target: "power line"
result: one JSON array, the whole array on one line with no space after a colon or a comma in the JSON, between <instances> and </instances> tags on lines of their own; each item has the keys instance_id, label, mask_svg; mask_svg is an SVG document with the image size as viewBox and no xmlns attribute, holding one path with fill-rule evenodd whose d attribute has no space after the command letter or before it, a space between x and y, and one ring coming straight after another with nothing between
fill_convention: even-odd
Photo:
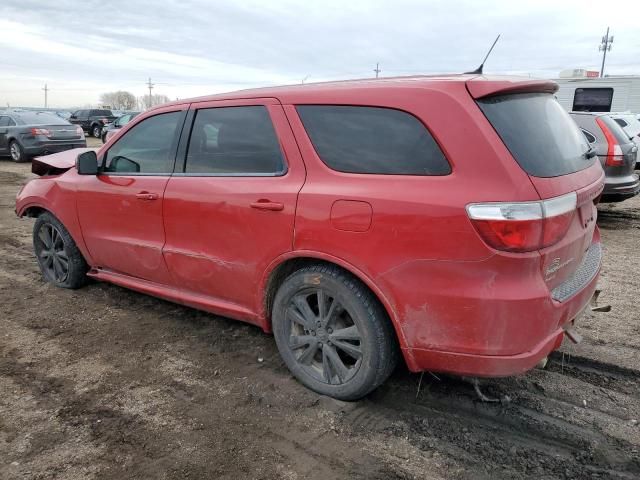
<instances>
[{"instance_id":1,"label":"power line","mask_svg":"<svg viewBox=\"0 0 640 480\"><path fill-rule=\"evenodd\" d=\"M602 37L601 45L600 43L599 47L599 51L603 51L602 67L601 65L600 78L604 77L604 72L606 56L607 51L610 51L611 49L614 37L609 35L609 27L607 27L606 35Z\"/></svg>"},{"instance_id":2,"label":"power line","mask_svg":"<svg viewBox=\"0 0 640 480\"><path fill-rule=\"evenodd\" d=\"M375 72L376 76L376 78L378 78L381 71L379 67L379 63L376 63L376 67L373 71Z\"/></svg>"}]
</instances>

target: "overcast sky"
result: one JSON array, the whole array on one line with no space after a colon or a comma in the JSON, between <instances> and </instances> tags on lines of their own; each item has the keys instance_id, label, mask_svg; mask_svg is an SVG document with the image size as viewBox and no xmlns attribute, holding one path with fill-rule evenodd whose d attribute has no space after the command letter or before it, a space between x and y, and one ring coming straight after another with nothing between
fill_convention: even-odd
<instances>
[{"instance_id":1,"label":"overcast sky","mask_svg":"<svg viewBox=\"0 0 640 480\"><path fill-rule=\"evenodd\" d=\"M615 38L612 50L607 56L607 74L640 74L640 15L637 1L608 0L604 2L576 1L455 0L335 1L254 0L221 2L206 0L117 0L90 2L83 0L0 0L0 105L43 106L43 85L49 84L49 106L66 107L97 104L101 93L123 89L142 96L148 76L156 85L154 92L168 95L172 99L259 86L350 78L371 77L377 61L384 76L465 71L476 67L498 33L503 34L484 70L488 73L517 73L554 78L564 68L600 69L601 55L597 46L609 25Z\"/></svg>"}]
</instances>

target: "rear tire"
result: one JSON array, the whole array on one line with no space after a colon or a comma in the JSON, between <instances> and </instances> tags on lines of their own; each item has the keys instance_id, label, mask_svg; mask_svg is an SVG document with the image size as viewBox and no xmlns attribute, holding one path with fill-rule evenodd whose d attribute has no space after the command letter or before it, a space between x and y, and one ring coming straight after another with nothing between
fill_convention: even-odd
<instances>
[{"instance_id":1,"label":"rear tire","mask_svg":"<svg viewBox=\"0 0 640 480\"><path fill-rule=\"evenodd\" d=\"M67 230L61 222L51 214L47 212L39 216L34 224L33 237L34 249L40 270L45 280L60 288L78 289L86 283L88 267L86 262L74 241Z\"/></svg>"},{"instance_id":2,"label":"rear tire","mask_svg":"<svg viewBox=\"0 0 640 480\"><path fill-rule=\"evenodd\" d=\"M329 265L315 265L300 269L286 278L275 296L272 314L274 336L282 358L293 375L304 385L318 393L342 400L356 400L366 395L385 381L395 368L398 358L398 348L392 326L383 308L370 290L352 275L335 266Z\"/></svg>"},{"instance_id":3,"label":"rear tire","mask_svg":"<svg viewBox=\"0 0 640 480\"><path fill-rule=\"evenodd\" d=\"M94 125L93 127L92 125L91 131L94 138L99 138L101 137L102 129L99 125Z\"/></svg>"},{"instance_id":4,"label":"rear tire","mask_svg":"<svg viewBox=\"0 0 640 480\"><path fill-rule=\"evenodd\" d=\"M28 160L28 158L25 153L24 148L16 140L12 140L9 145L10 157L15 162L24 162Z\"/></svg>"}]
</instances>

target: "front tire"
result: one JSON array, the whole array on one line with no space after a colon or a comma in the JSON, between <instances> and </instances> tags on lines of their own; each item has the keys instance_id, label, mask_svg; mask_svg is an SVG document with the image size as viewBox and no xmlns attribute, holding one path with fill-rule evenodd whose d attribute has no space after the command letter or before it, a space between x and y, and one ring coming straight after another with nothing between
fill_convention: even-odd
<instances>
[{"instance_id":1,"label":"front tire","mask_svg":"<svg viewBox=\"0 0 640 480\"><path fill-rule=\"evenodd\" d=\"M12 140L9 145L10 155L11 159L15 162L24 162L28 160L23 147L16 140Z\"/></svg>"},{"instance_id":2,"label":"front tire","mask_svg":"<svg viewBox=\"0 0 640 480\"><path fill-rule=\"evenodd\" d=\"M45 280L61 288L77 289L85 284L86 280L87 264L77 246L67 230L59 220L49 213L44 213L38 217L34 225L33 234L34 249L40 270Z\"/></svg>"},{"instance_id":3,"label":"front tire","mask_svg":"<svg viewBox=\"0 0 640 480\"><path fill-rule=\"evenodd\" d=\"M94 138L101 138L102 128L98 125L94 125L91 130Z\"/></svg>"},{"instance_id":4,"label":"front tire","mask_svg":"<svg viewBox=\"0 0 640 480\"><path fill-rule=\"evenodd\" d=\"M280 287L275 298L272 313L273 332L280 354L293 375L307 387L321 394L344 400L356 400L366 395L386 380L396 366L398 355L398 350L393 330L385 311L370 290L352 275L332 265L316 265L300 269L289 276Z\"/></svg>"}]
</instances>

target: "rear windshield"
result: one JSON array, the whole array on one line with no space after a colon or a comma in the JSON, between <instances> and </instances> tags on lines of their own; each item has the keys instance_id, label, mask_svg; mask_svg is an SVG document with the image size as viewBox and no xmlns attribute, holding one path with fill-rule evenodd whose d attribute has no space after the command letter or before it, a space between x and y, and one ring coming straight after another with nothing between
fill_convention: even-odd
<instances>
[{"instance_id":1,"label":"rear windshield","mask_svg":"<svg viewBox=\"0 0 640 480\"><path fill-rule=\"evenodd\" d=\"M580 171L592 165L595 159L587 159L585 154L589 149L588 143L578 127L551 94L539 93L502 95L478 100L478 104L511 153L522 169L530 175L538 177L555 177Z\"/></svg>"},{"instance_id":2,"label":"rear windshield","mask_svg":"<svg viewBox=\"0 0 640 480\"><path fill-rule=\"evenodd\" d=\"M614 119L617 123L622 126L629 137L640 135L640 122L632 115L621 115L615 118Z\"/></svg>"},{"instance_id":3,"label":"rear windshield","mask_svg":"<svg viewBox=\"0 0 640 480\"><path fill-rule=\"evenodd\" d=\"M19 114L19 118L21 122L25 125L68 125L69 122L58 116L54 114L49 113L33 112L25 112Z\"/></svg>"}]
</instances>

